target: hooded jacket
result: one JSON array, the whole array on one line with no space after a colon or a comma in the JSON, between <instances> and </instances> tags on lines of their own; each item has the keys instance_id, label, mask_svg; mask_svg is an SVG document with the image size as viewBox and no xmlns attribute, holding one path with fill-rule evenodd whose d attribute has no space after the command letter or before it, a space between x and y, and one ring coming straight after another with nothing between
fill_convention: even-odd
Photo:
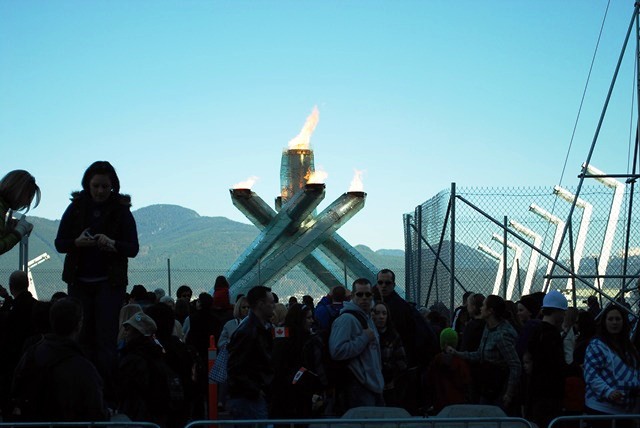
<instances>
[{"instance_id":1,"label":"hooded jacket","mask_svg":"<svg viewBox=\"0 0 640 428\"><path fill-rule=\"evenodd\" d=\"M368 313L352 302L345 302L341 313L332 324L329 345L330 354L333 359L340 360L350 360L348 366L357 381L372 392L382 394L384 386L384 381L382 373L380 342L376 328ZM375 340L370 341L356 317L350 314L345 314L345 311L358 311L366 316L368 327L375 333Z\"/></svg>"},{"instance_id":2,"label":"hooded jacket","mask_svg":"<svg viewBox=\"0 0 640 428\"><path fill-rule=\"evenodd\" d=\"M47 399L47 403L39 403L39 409L45 419L51 421L108 421L108 412L103 399L103 382L95 367L83 354L78 343L68 338L50 334L33 346L31 362L29 356L29 351L26 352L16 370L13 388L14 393L26 388L30 389L34 386L20 383L35 370L46 370L47 381L41 387L47 390L41 394Z\"/></svg>"},{"instance_id":3,"label":"hooded jacket","mask_svg":"<svg viewBox=\"0 0 640 428\"><path fill-rule=\"evenodd\" d=\"M73 284L78 278L89 277L106 277L110 284L116 286L124 286L128 285L127 270L129 257L136 257L139 247L136 223L130 211L131 202L129 195L113 194L104 204L96 204L85 191L72 193L72 201L66 210L61 219L55 243L56 249L61 253L66 253L62 278L67 284ZM115 240L116 252L105 252L94 247L78 249L75 245L75 240L87 227L93 235L101 233Z\"/></svg>"}]
</instances>

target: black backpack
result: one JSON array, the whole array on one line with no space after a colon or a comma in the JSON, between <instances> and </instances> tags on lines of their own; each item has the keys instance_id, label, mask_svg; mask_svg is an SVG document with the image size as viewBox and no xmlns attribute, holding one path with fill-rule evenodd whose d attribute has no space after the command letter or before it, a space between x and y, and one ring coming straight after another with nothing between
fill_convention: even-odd
<instances>
[{"instance_id":1,"label":"black backpack","mask_svg":"<svg viewBox=\"0 0 640 428\"><path fill-rule=\"evenodd\" d=\"M157 397L154 404L163 407L168 406L162 410L172 412L176 412L184 406L185 400L185 391L183 381L179 375L165 362L164 358L155 358L148 361L150 369L150 380L152 388L152 394Z\"/></svg>"},{"instance_id":2,"label":"black backpack","mask_svg":"<svg viewBox=\"0 0 640 428\"><path fill-rule=\"evenodd\" d=\"M48 361L43 365L38 365L35 357L36 349L43 340L29 347L25 352L16 369L11 389L12 403L15 410L19 409L19 413L15 415L17 420L33 422L50 420L55 411L54 403L51 397L51 385L53 381L53 372L56 366L75 355L71 353L62 355Z\"/></svg>"}]
</instances>

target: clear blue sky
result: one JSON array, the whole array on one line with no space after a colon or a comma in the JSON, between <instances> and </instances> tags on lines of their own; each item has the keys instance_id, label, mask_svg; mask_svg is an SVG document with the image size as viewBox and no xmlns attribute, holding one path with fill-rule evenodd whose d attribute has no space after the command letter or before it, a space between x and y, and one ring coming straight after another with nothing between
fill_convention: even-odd
<instances>
[{"instance_id":1,"label":"clear blue sky","mask_svg":"<svg viewBox=\"0 0 640 428\"><path fill-rule=\"evenodd\" d=\"M80 188L81 174L93 160L111 160L120 175L123 192L131 194L135 208L161 203L182 205L206 216L222 216L249 223L231 204L228 188L252 175L260 177L253 189L269 203L279 193L279 163L282 150L298 132L315 104L321 117L311 141L317 164L329 173L324 207L347 190L355 169L363 170L367 204L340 232L352 244L366 244L374 249L403 247L402 215L455 181L460 186L552 186L558 183L606 6L607 0L275 1L52 1L2 0L0 10L0 171L27 169L35 175L43 191L42 204L31 214L52 219L59 218L67 205L69 192ZM610 6L602 39L563 184L572 185L587 154L633 9L633 0L614 0ZM633 89L633 51L629 52L592 162L607 172L626 172Z\"/></svg>"}]
</instances>

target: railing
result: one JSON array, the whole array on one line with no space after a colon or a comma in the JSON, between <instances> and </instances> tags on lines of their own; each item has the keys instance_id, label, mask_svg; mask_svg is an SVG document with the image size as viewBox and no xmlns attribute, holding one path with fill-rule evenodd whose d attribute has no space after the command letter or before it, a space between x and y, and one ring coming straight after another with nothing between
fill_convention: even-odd
<instances>
[{"instance_id":1,"label":"railing","mask_svg":"<svg viewBox=\"0 0 640 428\"><path fill-rule=\"evenodd\" d=\"M441 428L533 428L532 424L527 420L520 418L503 417L449 418L428 417L430 418L414 417L416 418L397 418L337 419L303 419L235 420L195 421L188 424L185 428L207 428L215 426L220 427L240 427L244 428L259 427L290 427L303 426L311 428L371 428L375 427L392 428L416 428L420 427Z\"/></svg>"},{"instance_id":2,"label":"railing","mask_svg":"<svg viewBox=\"0 0 640 428\"><path fill-rule=\"evenodd\" d=\"M108 422L0 422L0 428L8 427L9 428L29 428L52 427L52 428L59 427L95 427L124 428L128 427L133 428L160 428L157 424L146 422L138 422L113 420Z\"/></svg>"},{"instance_id":3,"label":"railing","mask_svg":"<svg viewBox=\"0 0 640 428\"><path fill-rule=\"evenodd\" d=\"M582 427L590 427L594 421L600 427L606 426L605 423L609 422L609 427L614 428L621 425L616 422L623 421L629 421L632 423L627 426L632 426L636 427L640 426L640 414L622 414L620 415L589 415L565 416L556 418L550 422L548 428Z\"/></svg>"}]
</instances>

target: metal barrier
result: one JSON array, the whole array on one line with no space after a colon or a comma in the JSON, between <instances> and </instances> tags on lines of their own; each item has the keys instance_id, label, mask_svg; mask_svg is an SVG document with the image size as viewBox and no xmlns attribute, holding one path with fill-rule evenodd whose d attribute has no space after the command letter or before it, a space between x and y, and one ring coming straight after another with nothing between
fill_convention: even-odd
<instances>
[{"instance_id":1,"label":"metal barrier","mask_svg":"<svg viewBox=\"0 0 640 428\"><path fill-rule=\"evenodd\" d=\"M114 420L106 422L0 422L0 428L21 428L58 427L91 427L128 428L126 427L135 428L160 428L157 424L146 422L123 421Z\"/></svg>"},{"instance_id":2,"label":"metal barrier","mask_svg":"<svg viewBox=\"0 0 640 428\"><path fill-rule=\"evenodd\" d=\"M575 427L581 427L590 426L589 422L600 422L597 426L604 426L603 422L610 422L610 427L615 428L618 426L617 421L630 421L633 423L629 426L640 427L640 414L621 414L617 415L588 415L566 416L559 417L552 420L547 428L560 428L568 426Z\"/></svg>"},{"instance_id":3,"label":"metal barrier","mask_svg":"<svg viewBox=\"0 0 640 428\"><path fill-rule=\"evenodd\" d=\"M184 428L234 427L243 428L257 427L263 428L276 427L291 427L302 426L312 428L354 428L358 427L367 428L378 427L387 428L416 428L420 427L439 428L534 428L530 422L522 418L502 417L491 418L487 417L465 418L446 418L432 417L426 418L417 417L413 418L381 418L349 419L345 418L337 419L285 419L253 420L225 420L193 421Z\"/></svg>"}]
</instances>

